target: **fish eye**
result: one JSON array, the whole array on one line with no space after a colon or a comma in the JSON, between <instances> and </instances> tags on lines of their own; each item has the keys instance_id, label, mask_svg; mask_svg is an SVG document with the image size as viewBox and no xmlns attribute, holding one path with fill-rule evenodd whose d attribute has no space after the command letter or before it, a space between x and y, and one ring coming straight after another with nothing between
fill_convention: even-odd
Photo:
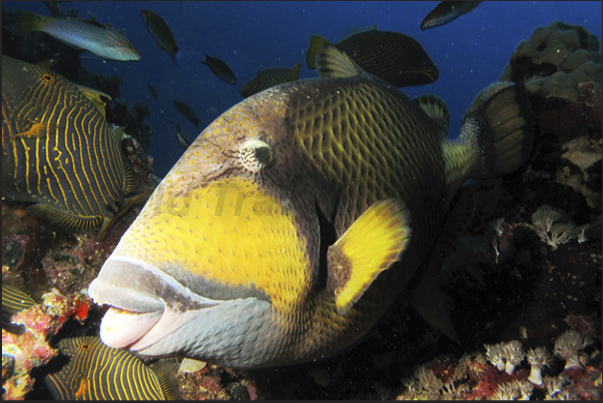
<instances>
[{"instance_id":1,"label":"fish eye","mask_svg":"<svg viewBox=\"0 0 603 403\"><path fill-rule=\"evenodd\" d=\"M273 153L271 147L266 143L260 140L254 139L245 141L239 150L239 157L242 164L246 169L252 172L257 173L263 170L273 162Z\"/></svg>"},{"instance_id":2,"label":"fish eye","mask_svg":"<svg viewBox=\"0 0 603 403\"><path fill-rule=\"evenodd\" d=\"M91 346L87 343L83 343L81 346L82 349L84 350L88 350L90 347Z\"/></svg>"},{"instance_id":3,"label":"fish eye","mask_svg":"<svg viewBox=\"0 0 603 403\"><path fill-rule=\"evenodd\" d=\"M45 81L50 82L53 80L51 75L46 73L42 75L42 77Z\"/></svg>"}]
</instances>

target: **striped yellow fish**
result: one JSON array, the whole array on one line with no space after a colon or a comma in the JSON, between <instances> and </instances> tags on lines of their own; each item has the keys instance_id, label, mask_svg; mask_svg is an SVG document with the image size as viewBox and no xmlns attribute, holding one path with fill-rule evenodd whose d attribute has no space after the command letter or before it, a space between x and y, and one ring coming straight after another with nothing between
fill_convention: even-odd
<instances>
[{"instance_id":1,"label":"striped yellow fish","mask_svg":"<svg viewBox=\"0 0 603 403\"><path fill-rule=\"evenodd\" d=\"M123 160L119 140L104 118L104 113L89 98L94 98L93 90L85 88L81 90L73 83L52 71L8 57L2 56L2 182L3 198L36 204L28 208L68 228L87 228L109 223L118 213L124 202L124 197L133 190L133 179Z\"/></svg>"},{"instance_id":2,"label":"striped yellow fish","mask_svg":"<svg viewBox=\"0 0 603 403\"><path fill-rule=\"evenodd\" d=\"M41 31L68 45L77 49L86 50L100 57L121 61L137 61L141 59L135 48L121 33L110 27L94 22L71 17L62 17L56 18L39 15L25 11L20 11L18 15L17 29L21 31Z\"/></svg>"},{"instance_id":3,"label":"striped yellow fish","mask_svg":"<svg viewBox=\"0 0 603 403\"><path fill-rule=\"evenodd\" d=\"M22 310L27 310L38 303L29 295L23 291L13 286L3 283L2 284L2 328L17 334L22 334L25 330L23 326L18 326L11 323L10 319L13 314Z\"/></svg>"},{"instance_id":4,"label":"striped yellow fish","mask_svg":"<svg viewBox=\"0 0 603 403\"><path fill-rule=\"evenodd\" d=\"M200 134L161 183L87 290L96 303L111 305L102 321L100 335L106 344L152 356L174 354L235 367L263 367L318 359L347 350L364 336L409 282L426 258L443 223L451 198L466 179L502 175L519 167L529 156L532 146L532 119L525 87L510 85L497 93L465 122L458 140L448 141L441 127L429 115L445 109L431 107L432 100L415 102L388 82L363 71L333 45L320 51L317 65L320 78L282 84L249 97L224 113Z\"/></svg>"},{"instance_id":5,"label":"striped yellow fish","mask_svg":"<svg viewBox=\"0 0 603 403\"><path fill-rule=\"evenodd\" d=\"M58 372L48 374L44 381L56 400L174 400L179 396L176 387L170 379L169 374L162 369L154 370L146 365L136 356L124 350L115 349L105 346L98 337L87 336L63 339L57 344L61 353L69 357L69 362Z\"/></svg>"}]
</instances>

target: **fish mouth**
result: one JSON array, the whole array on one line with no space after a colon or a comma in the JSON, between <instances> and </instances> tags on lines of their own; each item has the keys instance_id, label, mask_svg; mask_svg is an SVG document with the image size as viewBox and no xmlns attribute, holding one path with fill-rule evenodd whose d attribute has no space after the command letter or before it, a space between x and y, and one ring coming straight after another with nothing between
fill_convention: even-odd
<instances>
[{"instance_id":1,"label":"fish mouth","mask_svg":"<svg viewBox=\"0 0 603 403\"><path fill-rule=\"evenodd\" d=\"M203 309L216 305L218 301L208 300L195 294L171 277L155 267L134 259L118 257L110 257L103 266L98 276L88 287L88 295L98 304L111 306L101 321L100 336L106 345L116 348L124 348L134 351L140 351L150 347L201 314Z\"/></svg>"}]
</instances>

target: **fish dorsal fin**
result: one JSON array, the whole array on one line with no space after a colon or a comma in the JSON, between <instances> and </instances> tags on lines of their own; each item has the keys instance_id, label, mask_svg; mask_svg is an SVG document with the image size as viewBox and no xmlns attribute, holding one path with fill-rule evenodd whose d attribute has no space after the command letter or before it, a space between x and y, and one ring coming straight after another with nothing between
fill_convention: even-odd
<instances>
[{"instance_id":1,"label":"fish dorsal fin","mask_svg":"<svg viewBox=\"0 0 603 403\"><path fill-rule=\"evenodd\" d=\"M293 68L291 76L289 81L294 81L298 80L300 72L301 64L299 63L297 63Z\"/></svg>"},{"instance_id":2,"label":"fish dorsal fin","mask_svg":"<svg viewBox=\"0 0 603 403\"><path fill-rule=\"evenodd\" d=\"M435 95L425 94L412 99L436 124L447 137L448 133L450 117L450 113L444 101Z\"/></svg>"},{"instance_id":3,"label":"fish dorsal fin","mask_svg":"<svg viewBox=\"0 0 603 403\"><path fill-rule=\"evenodd\" d=\"M330 42L325 38L319 35L312 35L311 37L310 44L306 52L306 60L308 69L316 69L316 59L319 52L322 48L330 44Z\"/></svg>"},{"instance_id":4,"label":"fish dorsal fin","mask_svg":"<svg viewBox=\"0 0 603 403\"><path fill-rule=\"evenodd\" d=\"M78 89L87 99L91 101L94 106L100 111L104 118L106 118L105 113L106 103L100 97L105 97L111 100L111 96L101 91L88 87L81 85L77 85Z\"/></svg>"},{"instance_id":5,"label":"fish dorsal fin","mask_svg":"<svg viewBox=\"0 0 603 403\"><path fill-rule=\"evenodd\" d=\"M114 134L115 134L117 141L121 143L123 136L127 127L128 126L115 126L113 127L112 128Z\"/></svg>"},{"instance_id":6,"label":"fish dorsal fin","mask_svg":"<svg viewBox=\"0 0 603 403\"><path fill-rule=\"evenodd\" d=\"M349 28L346 30L342 39L337 42L340 43L352 36L361 33L375 31L377 30L377 24L375 23L371 25L366 27L357 26L353 26Z\"/></svg>"},{"instance_id":7,"label":"fish dorsal fin","mask_svg":"<svg viewBox=\"0 0 603 403\"><path fill-rule=\"evenodd\" d=\"M323 48L319 52L316 61L317 71L319 77L330 77L345 78L357 75L364 71L346 54L333 45L328 46Z\"/></svg>"},{"instance_id":8,"label":"fish dorsal fin","mask_svg":"<svg viewBox=\"0 0 603 403\"><path fill-rule=\"evenodd\" d=\"M400 258L410 239L410 214L401 200L397 199L390 199L377 202L370 206L327 251L328 276L327 285L327 290L333 292L338 313L344 315L361 298L364 293L381 272L387 269Z\"/></svg>"}]
</instances>

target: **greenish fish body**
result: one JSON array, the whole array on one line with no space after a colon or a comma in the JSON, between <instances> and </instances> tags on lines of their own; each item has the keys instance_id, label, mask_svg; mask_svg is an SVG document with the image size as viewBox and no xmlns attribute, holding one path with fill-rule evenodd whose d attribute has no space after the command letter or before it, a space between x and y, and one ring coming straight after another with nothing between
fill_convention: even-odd
<instances>
[{"instance_id":1,"label":"greenish fish body","mask_svg":"<svg viewBox=\"0 0 603 403\"><path fill-rule=\"evenodd\" d=\"M24 31L40 31L48 34L64 43L77 49L86 50L98 56L109 59L121 61L136 61L140 60L140 56L134 47L124 36L114 29L91 21L87 21L69 17L63 17L57 18L47 17L24 11L20 11L18 17L17 29Z\"/></svg>"},{"instance_id":2,"label":"greenish fish body","mask_svg":"<svg viewBox=\"0 0 603 403\"><path fill-rule=\"evenodd\" d=\"M175 40L172 32L165 20L156 13L150 10L141 10L140 13L147 30L156 41L157 46L161 49L169 53L175 63L177 64L177 55L179 51L179 48Z\"/></svg>"},{"instance_id":3,"label":"greenish fish body","mask_svg":"<svg viewBox=\"0 0 603 403\"><path fill-rule=\"evenodd\" d=\"M62 353L70 358L69 362L58 372L48 374L45 379L45 383L56 400L170 400L176 397L174 389L167 387L166 381L161 378L151 368L147 366L137 357L128 351L106 347L98 337L87 336L63 339L59 342L58 347Z\"/></svg>"},{"instance_id":4,"label":"greenish fish body","mask_svg":"<svg viewBox=\"0 0 603 403\"><path fill-rule=\"evenodd\" d=\"M429 253L455 191L469 177L500 175L520 166L530 154L532 139L526 88L511 86L502 90L465 122L460 138L449 142L441 129L423 109L424 101L415 102L389 83L362 70L332 45L320 51L318 65L320 78L282 84L249 97L220 116L199 135L160 184L87 291L97 303L111 306L103 318L100 334L105 344L153 356L175 354L234 367L263 367L313 360L343 352L364 337L418 270Z\"/></svg>"},{"instance_id":5,"label":"greenish fish body","mask_svg":"<svg viewBox=\"0 0 603 403\"><path fill-rule=\"evenodd\" d=\"M439 71L418 41L406 35L397 32L379 31L375 29L355 33L334 44L340 51L344 52L357 64L364 70L381 78L398 87L428 84L434 82L439 76ZM316 57L319 51L331 43L325 38L318 35L312 35L309 47L306 53L306 59L309 70L315 68Z\"/></svg>"},{"instance_id":6,"label":"greenish fish body","mask_svg":"<svg viewBox=\"0 0 603 403\"><path fill-rule=\"evenodd\" d=\"M23 291L13 286L2 283L2 328L16 334L22 334L25 329L23 326L19 326L12 324L10 320L12 315L22 310L27 310L38 303L29 295Z\"/></svg>"},{"instance_id":7,"label":"greenish fish body","mask_svg":"<svg viewBox=\"0 0 603 403\"><path fill-rule=\"evenodd\" d=\"M447 23L471 11L481 3L481 1L442 1L428 14L422 22L420 27L422 30L439 26Z\"/></svg>"},{"instance_id":8,"label":"greenish fish body","mask_svg":"<svg viewBox=\"0 0 603 403\"><path fill-rule=\"evenodd\" d=\"M213 73L225 82L232 85L236 85L236 77L233 72L230 68L225 62L220 59L209 56L205 53L205 59L199 62L206 65L210 68Z\"/></svg>"},{"instance_id":9,"label":"greenish fish body","mask_svg":"<svg viewBox=\"0 0 603 403\"><path fill-rule=\"evenodd\" d=\"M292 81L296 81L299 77L299 75L301 64L297 63L293 68L279 67L271 68L259 71L258 71L257 75L242 86L239 91L242 96L246 98L256 93L279 84Z\"/></svg>"},{"instance_id":10,"label":"greenish fish body","mask_svg":"<svg viewBox=\"0 0 603 403\"><path fill-rule=\"evenodd\" d=\"M110 220L121 204L123 199L132 189L133 185L127 174L122 155L120 142L104 118L103 114L88 97L92 97L90 89L82 91L73 83L50 70L3 56L2 61L2 183L3 197L12 200L34 203L30 209L70 228L94 227Z\"/></svg>"}]
</instances>

